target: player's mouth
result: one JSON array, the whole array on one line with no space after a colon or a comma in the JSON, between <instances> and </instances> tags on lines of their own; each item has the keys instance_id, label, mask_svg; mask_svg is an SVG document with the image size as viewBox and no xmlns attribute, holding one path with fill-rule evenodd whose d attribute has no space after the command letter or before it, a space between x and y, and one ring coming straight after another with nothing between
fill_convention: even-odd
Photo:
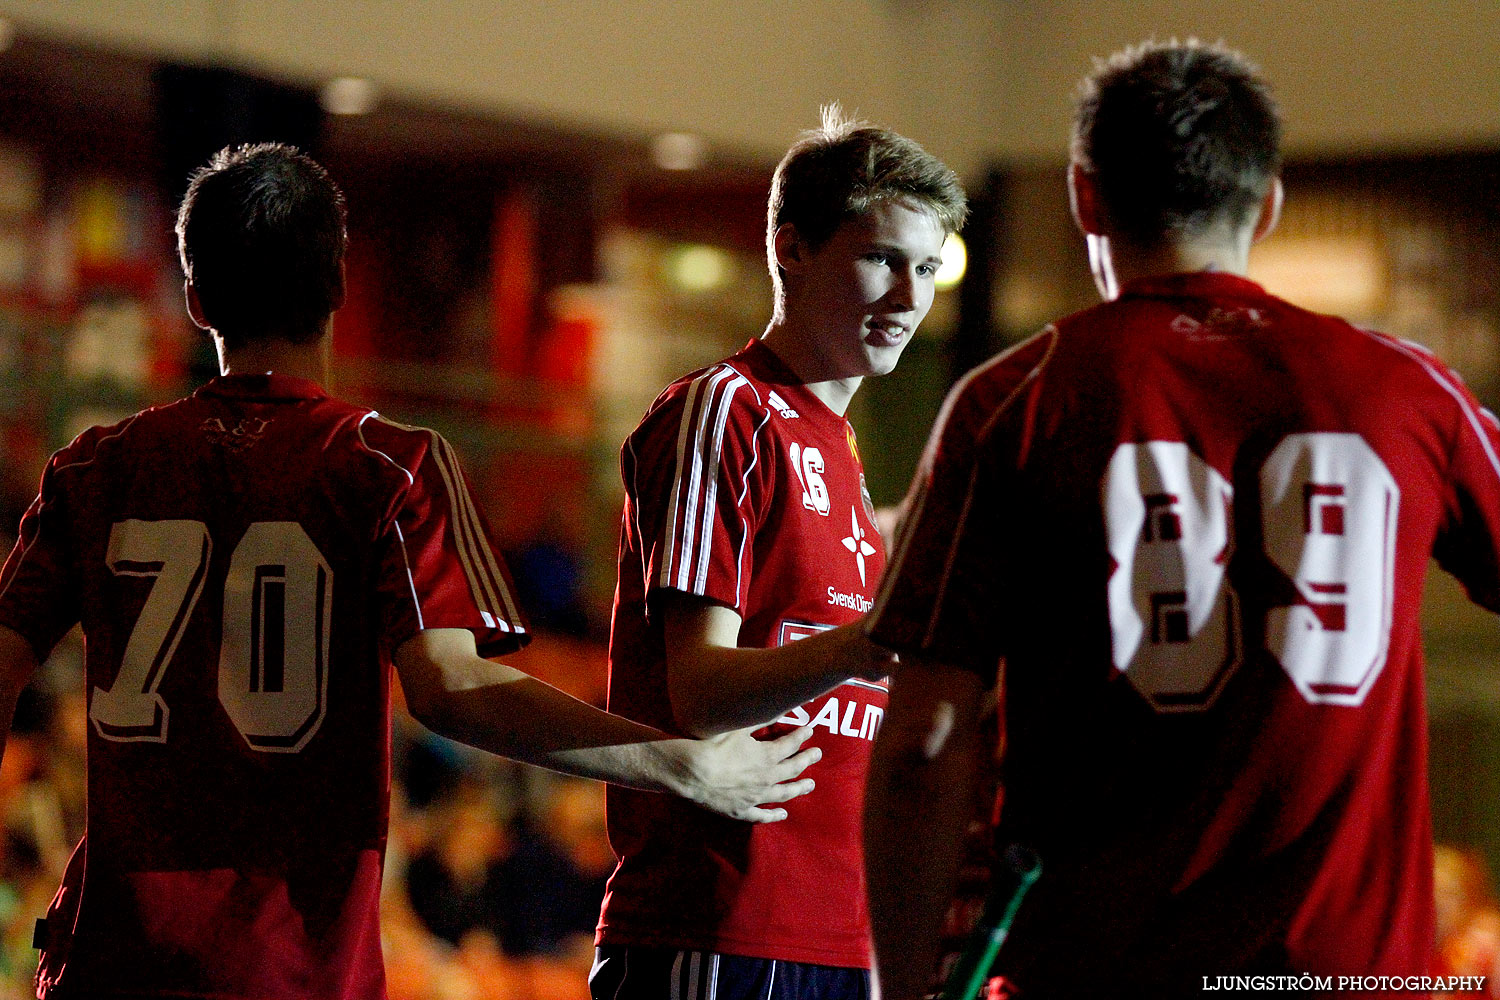
<instances>
[{"instance_id":1,"label":"player's mouth","mask_svg":"<svg viewBox=\"0 0 1500 1000\"><path fill-rule=\"evenodd\" d=\"M904 324L895 321L882 319L872 319L866 322L864 340L869 346L886 348L900 346L910 332L909 328Z\"/></svg>"}]
</instances>

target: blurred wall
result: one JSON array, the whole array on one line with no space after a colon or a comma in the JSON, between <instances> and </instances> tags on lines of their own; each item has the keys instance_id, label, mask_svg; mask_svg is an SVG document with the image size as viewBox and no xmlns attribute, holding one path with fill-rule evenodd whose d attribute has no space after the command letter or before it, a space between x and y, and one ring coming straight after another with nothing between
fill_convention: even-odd
<instances>
[{"instance_id":1,"label":"blurred wall","mask_svg":"<svg viewBox=\"0 0 1500 1000\"><path fill-rule=\"evenodd\" d=\"M815 124L819 103L835 99L872 120L911 132L967 174L979 168L985 143L974 138L993 133L1007 77L992 69L996 46L1013 37L1017 8L1007 3L942 3L929 0L817 0L813 2L742 3L737 0L629 0L523 3L512 0L444 0L428 3L369 0L25 0L0 5L21 24L59 37L181 59L208 60L315 81L341 74L368 76L400 95L603 132L693 131L724 148L760 159L777 157L798 131Z\"/></svg>"},{"instance_id":2,"label":"blurred wall","mask_svg":"<svg viewBox=\"0 0 1500 1000\"><path fill-rule=\"evenodd\" d=\"M497 0L9 0L0 6L27 30L148 54L231 64L313 82L338 74L368 75L399 95L609 133L691 130L740 155L773 159L829 98L915 136L971 179L991 160L1060 156L1065 140L1073 84L1090 66L1090 57L1151 35L1221 37L1259 59L1279 87L1294 152L1451 147L1500 143L1500 4L1489 0L1366 0L1356 5L1320 0L809 0L794 2L627 0L537 3Z\"/></svg>"},{"instance_id":3,"label":"blurred wall","mask_svg":"<svg viewBox=\"0 0 1500 1000\"><path fill-rule=\"evenodd\" d=\"M1009 83L1025 113L1003 118L995 135L997 147L1010 154L1057 156L1059 136L1067 135L1072 92L1064 84L1088 71L1091 57L1151 36L1220 39L1246 52L1270 77L1285 114L1289 152L1300 154L1419 150L1500 145L1500 4L1490 0L1361 0L1357 4L1324 0L1156 0L1057 0L1002 5L1025 8L1024 44L1016 47Z\"/></svg>"}]
</instances>

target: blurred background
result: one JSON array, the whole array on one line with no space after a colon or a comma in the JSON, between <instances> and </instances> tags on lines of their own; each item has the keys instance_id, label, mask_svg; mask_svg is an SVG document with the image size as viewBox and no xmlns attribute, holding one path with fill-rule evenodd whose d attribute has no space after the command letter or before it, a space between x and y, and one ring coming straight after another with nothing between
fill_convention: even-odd
<instances>
[{"instance_id":1,"label":"blurred background","mask_svg":"<svg viewBox=\"0 0 1500 1000\"><path fill-rule=\"evenodd\" d=\"M542 638L512 662L588 699L602 702L619 507L617 447L662 385L758 336L770 314L763 242L767 183L778 156L829 100L919 140L963 176L975 209L931 314L894 375L868 384L851 409L877 505L899 503L943 394L961 372L1055 316L1096 301L1082 248L1067 213L1064 170L1073 87L1095 57L1151 36L1223 39L1258 60L1275 86L1288 124L1287 208L1281 229L1252 255L1252 276L1291 300L1427 344L1492 405L1500 397L1500 5L1490 0L1234 3L1199 0L863 0L517 3L508 0L39 0L0 3L0 542L8 549L48 454L83 428L180 395L215 373L210 349L184 316L170 217L190 171L228 141L279 139L299 144L327 165L350 197L349 303L335 320L334 390L400 420L437 427L457 446ZM599 787L480 757L430 736L399 713L385 930L392 1000L581 998L602 881L611 868ZM1500 862L1500 626L1434 573L1427 609L1433 788L1444 957L1452 972L1492 973L1500 934L1489 874ZM0 776L0 998L29 996L30 932L81 829L83 716L79 644L63 643L23 702Z\"/></svg>"}]
</instances>

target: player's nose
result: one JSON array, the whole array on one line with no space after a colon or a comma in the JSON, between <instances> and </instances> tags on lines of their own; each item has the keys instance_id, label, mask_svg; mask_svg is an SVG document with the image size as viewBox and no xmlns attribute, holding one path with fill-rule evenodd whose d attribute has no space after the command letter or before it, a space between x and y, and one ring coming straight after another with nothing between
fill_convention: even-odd
<instances>
[{"instance_id":1,"label":"player's nose","mask_svg":"<svg viewBox=\"0 0 1500 1000\"><path fill-rule=\"evenodd\" d=\"M910 268L897 270L894 274L892 286L887 293L887 302L892 311L905 312L915 311L918 298L918 287L917 276Z\"/></svg>"}]
</instances>

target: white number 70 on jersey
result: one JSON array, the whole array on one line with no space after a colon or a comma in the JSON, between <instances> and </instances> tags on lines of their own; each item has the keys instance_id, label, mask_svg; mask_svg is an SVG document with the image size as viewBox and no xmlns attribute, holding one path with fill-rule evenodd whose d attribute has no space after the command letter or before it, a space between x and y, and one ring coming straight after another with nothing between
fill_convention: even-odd
<instances>
[{"instance_id":1,"label":"white number 70 on jersey","mask_svg":"<svg viewBox=\"0 0 1500 1000\"><path fill-rule=\"evenodd\" d=\"M1270 600L1264 623L1265 644L1308 703L1359 706L1385 665L1392 617L1395 539L1400 490L1383 461L1358 434L1301 432L1282 439L1260 469L1261 547L1290 584L1285 600ZM1209 707L1244 659L1241 603L1225 573L1235 545L1234 492L1230 483L1181 442L1152 441L1118 446L1105 473L1102 494L1109 548L1115 567L1107 586L1114 664L1158 712L1200 711Z\"/></svg>"},{"instance_id":2,"label":"white number 70 on jersey","mask_svg":"<svg viewBox=\"0 0 1500 1000\"><path fill-rule=\"evenodd\" d=\"M298 752L321 726L326 710L333 573L315 544L297 522L255 522L249 526L232 553L224 586L217 683L219 701L249 747L265 752ZM99 736L112 741L166 743L171 710L157 691L202 593L213 547L207 526L197 520L126 520L113 524L106 554L107 565L116 576L148 577L154 580L125 648L117 674L108 689L96 687L91 692L89 715Z\"/></svg>"}]
</instances>

